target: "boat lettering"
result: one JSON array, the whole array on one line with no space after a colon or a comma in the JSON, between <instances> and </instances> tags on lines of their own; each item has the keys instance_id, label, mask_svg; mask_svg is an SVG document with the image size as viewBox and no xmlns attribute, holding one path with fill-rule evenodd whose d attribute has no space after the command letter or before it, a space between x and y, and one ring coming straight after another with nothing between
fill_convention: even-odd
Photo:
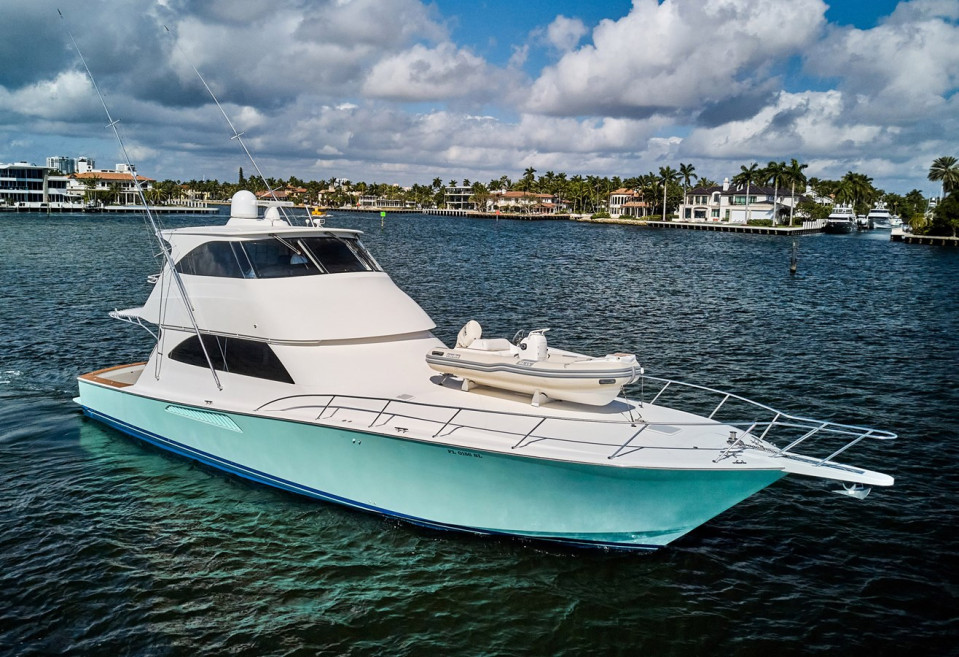
<instances>
[{"instance_id":1,"label":"boat lettering","mask_svg":"<svg viewBox=\"0 0 959 657\"><path fill-rule=\"evenodd\" d=\"M475 458L482 458L482 455L480 454L467 451L448 448L447 450L449 454L472 457Z\"/></svg>"}]
</instances>

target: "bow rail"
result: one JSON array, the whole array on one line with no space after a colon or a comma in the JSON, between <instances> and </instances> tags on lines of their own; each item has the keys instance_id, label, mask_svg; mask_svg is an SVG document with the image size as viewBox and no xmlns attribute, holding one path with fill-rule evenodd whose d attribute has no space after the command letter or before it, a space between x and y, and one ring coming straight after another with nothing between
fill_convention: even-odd
<instances>
[{"instance_id":1,"label":"bow rail","mask_svg":"<svg viewBox=\"0 0 959 657\"><path fill-rule=\"evenodd\" d=\"M418 439L445 442L464 432L477 432L481 435L508 437L510 450L520 450L534 444L552 441L572 443L610 460L618 459L645 448L639 438L650 429L659 442L686 429L725 426L731 428L727 443L713 462L741 455L746 448L760 450L772 456L798 460L813 466L860 472L858 468L836 462L835 458L866 439L884 441L895 439L896 434L871 428L791 415L738 395L694 384L655 377L644 377L647 381L662 385L650 402L623 399L615 401L606 418L589 418L555 414L548 415L443 405L416 401L412 398L388 398L335 394L298 395L276 399L259 407L257 411L287 415L323 424L346 423L365 430L388 431ZM670 399L670 407L655 404L668 396L681 397L684 392L689 399ZM821 455L800 454L793 450L800 446L816 451Z\"/></svg>"}]
</instances>

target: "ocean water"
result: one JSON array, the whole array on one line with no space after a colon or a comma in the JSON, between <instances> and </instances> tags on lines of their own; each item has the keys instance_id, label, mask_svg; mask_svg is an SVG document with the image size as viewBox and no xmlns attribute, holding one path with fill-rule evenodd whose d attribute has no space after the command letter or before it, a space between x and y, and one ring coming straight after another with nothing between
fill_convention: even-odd
<instances>
[{"instance_id":1,"label":"ocean water","mask_svg":"<svg viewBox=\"0 0 959 657\"><path fill-rule=\"evenodd\" d=\"M408 215L334 215L329 224L365 230L364 240L397 283L434 317L437 336L450 344L464 321L475 317L489 335L511 337L516 330L550 327L550 344L588 353L635 351L650 374L727 389L788 411L895 431L899 440L854 447L847 460L897 477L896 485L859 500L834 494L830 485L787 477L653 555L570 550L507 539L481 538L431 531L254 485L164 454L82 417L74 403L77 373L142 359L151 347L147 332L107 318L109 310L141 304L151 288L145 278L157 270L153 239L137 217L0 214L0 655L237 655L842 655L959 654L959 561L957 557L959 464L959 251L891 243L887 233L800 237L798 274L788 274L792 239L558 222L519 222ZM163 220L171 227L218 220L178 217Z\"/></svg>"}]
</instances>

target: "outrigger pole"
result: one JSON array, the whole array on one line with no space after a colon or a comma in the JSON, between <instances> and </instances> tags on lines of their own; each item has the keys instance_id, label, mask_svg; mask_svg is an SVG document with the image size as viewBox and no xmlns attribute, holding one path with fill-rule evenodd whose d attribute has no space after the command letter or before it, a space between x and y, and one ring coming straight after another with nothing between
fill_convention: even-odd
<instances>
[{"instance_id":1,"label":"outrigger pole","mask_svg":"<svg viewBox=\"0 0 959 657\"><path fill-rule=\"evenodd\" d=\"M241 146L274 201L280 202L275 193L263 174L252 154L242 139L243 132L238 131L224 109L216 96L199 71L189 60L189 59L180 47L174 42L174 46L184 57L210 95L219 110L228 124L233 134L231 140L236 140ZM172 36L171 30L164 24L164 30ZM288 220L292 218L284 211L282 212Z\"/></svg>"},{"instance_id":2,"label":"outrigger pole","mask_svg":"<svg viewBox=\"0 0 959 657\"><path fill-rule=\"evenodd\" d=\"M131 176L137 193L155 237L160 246L166 262L175 280L187 311L191 323L216 385L219 390L223 389L203 339L187 292L181 277L176 269L170 248L163 238L157 223L151 211L133 165L117 127L119 120L114 120L92 73L85 60L74 36L64 21L64 26L92 83L109 122L107 127L112 129L119 145L125 162L131 172ZM62 12L57 9L60 18L65 21Z\"/></svg>"}]
</instances>

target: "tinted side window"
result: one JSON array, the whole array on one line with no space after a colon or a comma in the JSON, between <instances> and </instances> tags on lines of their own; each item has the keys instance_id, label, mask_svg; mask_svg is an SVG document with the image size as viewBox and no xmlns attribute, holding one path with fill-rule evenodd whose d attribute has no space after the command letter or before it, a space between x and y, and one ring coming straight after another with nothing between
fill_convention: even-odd
<instances>
[{"instance_id":1,"label":"tinted side window","mask_svg":"<svg viewBox=\"0 0 959 657\"><path fill-rule=\"evenodd\" d=\"M288 372L268 344L261 342L203 334L203 343L216 370L287 383L294 383ZM172 360L206 368L208 364L198 337L194 335L178 345L168 354Z\"/></svg>"},{"instance_id":2,"label":"tinted side window","mask_svg":"<svg viewBox=\"0 0 959 657\"><path fill-rule=\"evenodd\" d=\"M220 241L203 243L185 256L176 264L176 268L180 273L193 275L238 278L243 278L243 272L230 242Z\"/></svg>"}]
</instances>

